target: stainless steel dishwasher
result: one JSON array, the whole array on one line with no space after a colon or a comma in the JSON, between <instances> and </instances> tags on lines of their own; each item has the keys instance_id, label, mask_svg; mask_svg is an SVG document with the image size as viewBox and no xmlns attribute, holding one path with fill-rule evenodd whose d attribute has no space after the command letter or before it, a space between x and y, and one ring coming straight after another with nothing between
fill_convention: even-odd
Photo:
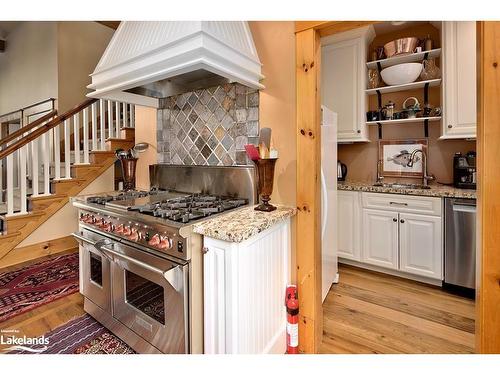
<instances>
[{"instance_id":1,"label":"stainless steel dishwasher","mask_svg":"<svg viewBox=\"0 0 500 375\"><path fill-rule=\"evenodd\" d=\"M476 199L467 199L445 198L445 233L444 264L444 286L455 287L472 290L475 289L476 248Z\"/></svg>"}]
</instances>

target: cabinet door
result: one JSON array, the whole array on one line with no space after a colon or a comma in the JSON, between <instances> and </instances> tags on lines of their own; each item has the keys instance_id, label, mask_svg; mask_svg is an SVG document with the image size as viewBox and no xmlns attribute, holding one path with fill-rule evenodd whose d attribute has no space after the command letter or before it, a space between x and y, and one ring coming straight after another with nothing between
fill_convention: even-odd
<instances>
[{"instance_id":1,"label":"cabinet door","mask_svg":"<svg viewBox=\"0 0 500 375\"><path fill-rule=\"evenodd\" d=\"M443 22L443 47L444 51L442 60L443 80L442 84L444 101L443 133L441 138L476 138L476 132L476 22L472 21L465 22Z\"/></svg>"},{"instance_id":2,"label":"cabinet door","mask_svg":"<svg viewBox=\"0 0 500 375\"><path fill-rule=\"evenodd\" d=\"M360 196L358 192L338 191L337 195L338 199L337 211L338 215L337 219L338 227L338 256L343 258L360 261L361 260L360 247L360 213Z\"/></svg>"},{"instance_id":3,"label":"cabinet door","mask_svg":"<svg viewBox=\"0 0 500 375\"><path fill-rule=\"evenodd\" d=\"M364 83L361 66L364 58L364 38L355 38L327 45L322 48L322 101L324 105L337 113L338 127L338 142L355 141L366 141L365 126L362 127L362 120L364 126L364 117L360 117L360 113L364 112L364 103L361 97L364 90L362 86Z\"/></svg>"},{"instance_id":4,"label":"cabinet door","mask_svg":"<svg viewBox=\"0 0 500 375\"><path fill-rule=\"evenodd\" d=\"M442 221L440 217L406 214L401 213L400 216L400 270L406 272L437 279L442 279L442 260L443 256L442 245Z\"/></svg>"},{"instance_id":5,"label":"cabinet door","mask_svg":"<svg viewBox=\"0 0 500 375\"><path fill-rule=\"evenodd\" d=\"M362 240L362 260L363 262L387 268L398 269L398 213L389 211L374 210L368 209L363 209L363 223L362 227L363 231Z\"/></svg>"}]
</instances>

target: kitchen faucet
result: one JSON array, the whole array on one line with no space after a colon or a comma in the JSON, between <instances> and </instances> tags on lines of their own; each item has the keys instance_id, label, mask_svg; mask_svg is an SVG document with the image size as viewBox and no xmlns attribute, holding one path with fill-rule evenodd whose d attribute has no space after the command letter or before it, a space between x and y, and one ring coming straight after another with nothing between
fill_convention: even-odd
<instances>
[{"instance_id":1,"label":"kitchen faucet","mask_svg":"<svg viewBox=\"0 0 500 375\"><path fill-rule=\"evenodd\" d=\"M427 187L428 185L428 181L434 180L436 178L432 175L427 175L427 156L423 149L415 149L410 155L409 160L407 164L408 167L412 168L415 161L415 158L417 153L421 153L422 154L423 174L423 186Z\"/></svg>"}]
</instances>

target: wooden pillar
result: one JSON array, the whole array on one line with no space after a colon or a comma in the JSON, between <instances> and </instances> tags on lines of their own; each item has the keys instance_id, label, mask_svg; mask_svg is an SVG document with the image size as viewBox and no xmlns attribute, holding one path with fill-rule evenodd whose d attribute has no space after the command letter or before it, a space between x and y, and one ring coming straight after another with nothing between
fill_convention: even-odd
<instances>
[{"instance_id":1,"label":"wooden pillar","mask_svg":"<svg viewBox=\"0 0 500 375\"><path fill-rule=\"evenodd\" d=\"M321 54L319 33L311 28L296 33L296 58L297 148L297 205L299 210L297 217L297 244L296 251L298 291L300 304L299 317L299 351L305 353L314 353L318 352L322 337L321 273L321 261L320 212L321 206L320 183L320 106L320 68Z\"/></svg>"},{"instance_id":2,"label":"wooden pillar","mask_svg":"<svg viewBox=\"0 0 500 375\"><path fill-rule=\"evenodd\" d=\"M500 158L500 150L498 146L500 137L500 22L478 22L477 29L477 47L478 101L477 105L478 123L477 143L478 157L478 226L477 237L478 261L477 276L478 280L476 322L476 353L500 353L500 203L500 169L498 165Z\"/></svg>"}]
</instances>

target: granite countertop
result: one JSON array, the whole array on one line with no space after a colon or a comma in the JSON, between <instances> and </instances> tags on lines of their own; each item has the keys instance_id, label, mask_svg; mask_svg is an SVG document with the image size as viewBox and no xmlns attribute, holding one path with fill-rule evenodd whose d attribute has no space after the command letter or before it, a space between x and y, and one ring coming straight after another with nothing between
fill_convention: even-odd
<instances>
[{"instance_id":1,"label":"granite countertop","mask_svg":"<svg viewBox=\"0 0 500 375\"><path fill-rule=\"evenodd\" d=\"M476 199L476 190L465 189L461 189L446 185L432 184L430 189L415 189L395 187L379 186L373 186L373 182L346 181L338 183L338 190L349 191L355 191L396 194L409 195L436 197L444 197L461 198Z\"/></svg>"},{"instance_id":2,"label":"granite countertop","mask_svg":"<svg viewBox=\"0 0 500 375\"><path fill-rule=\"evenodd\" d=\"M193 224L193 232L209 237L225 241L238 243L258 234L278 223L279 223L296 214L296 208L279 205L275 205L277 209L271 212L254 211L254 206L246 207L197 223Z\"/></svg>"}]
</instances>

